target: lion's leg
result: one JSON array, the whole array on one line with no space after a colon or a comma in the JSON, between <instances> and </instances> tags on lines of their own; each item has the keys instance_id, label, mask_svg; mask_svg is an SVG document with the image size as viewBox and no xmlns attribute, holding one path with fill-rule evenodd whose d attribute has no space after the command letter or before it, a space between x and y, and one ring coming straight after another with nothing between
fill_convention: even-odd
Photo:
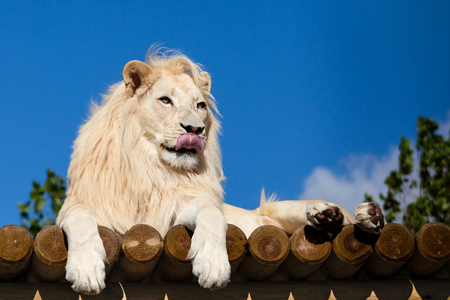
<instances>
[{"instance_id":1,"label":"lion's leg","mask_svg":"<svg viewBox=\"0 0 450 300\"><path fill-rule=\"evenodd\" d=\"M201 286L205 288L214 289L225 287L229 281L231 271L226 248L226 239L227 223L220 209L213 205L202 201L198 202L194 200L180 210L176 220L175 224L182 224L195 229L188 256L192 260L193 266L193 274L198 277L198 281Z\"/></svg>"},{"instance_id":2,"label":"lion's leg","mask_svg":"<svg viewBox=\"0 0 450 300\"><path fill-rule=\"evenodd\" d=\"M259 209L260 216L267 216L279 223L284 230L288 233L293 233L299 227L305 225L310 225L323 230L332 231L341 226L351 224L355 224L365 231L372 233L378 233L384 224L384 217L380 209L374 204L363 203L359 205L355 211L356 221L351 214L341 207L336 204L327 201L319 200L298 200L294 201L278 201L263 203Z\"/></svg>"},{"instance_id":3,"label":"lion's leg","mask_svg":"<svg viewBox=\"0 0 450 300\"><path fill-rule=\"evenodd\" d=\"M310 225L320 229L324 229L328 231L332 231L338 227L341 226L354 223L353 217L344 209L333 203L321 200L297 200L293 201L276 201L267 203L263 202L259 210L260 215L269 217L277 221L286 232L292 234L298 227L306 225Z\"/></svg>"},{"instance_id":4,"label":"lion's leg","mask_svg":"<svg viewBox=\"0 0 450 300\"><path fill-rule=\"evenodd\" d=\"M354 223L353 217L346 211L335 204L320 200L298 200L296 201L279 201L269 202L261 201L261 206L255 210L251 211L225 204L223 207L223 212L228 222L237 226L249 237L252 232L258 227L264 225L273 225L281 228L290 235L300 227L306 225L310 225L321 229L325 229L331 231L340 226Z\"/></svg>"},{"instance_id":5,"label":"lion's leg","mask_svg":"<svg viewBox=\"0 0 450 300\"><path fill-rule=\"evenodd\" d=\"M248 210L244 209L224 203L222 207L222 211L228 223L234 225L238 227L243 231L247 238L249 238L252 232L257 228L263 225L273 225L285 229L281 224L274 219L268 216L260 216L259 209L255 210Z\"/></svg>"},{"instance_id":6,"label":"lion's leg","mask_svg":"<svg viewBox=\"0 0 450 300\"><path fill-rule=\"evenodd\" d=\"M101 239L98 232L97 222L91 210L82 206L75 206L68 210L64 217L59 224L66 234L68 241L68 257L66 267L66 279L73 283L72 288L77 292L89 294L99 294L105 287L105 269L106 253Z\"/></svg>"}]
</instances>

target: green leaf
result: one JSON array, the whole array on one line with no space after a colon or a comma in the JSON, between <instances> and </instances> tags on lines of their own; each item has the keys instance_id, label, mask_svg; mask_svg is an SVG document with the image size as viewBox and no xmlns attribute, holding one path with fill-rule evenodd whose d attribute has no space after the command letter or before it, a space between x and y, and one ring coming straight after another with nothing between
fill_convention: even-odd
<instances>
[{"instance_id":1,"label":"green leaf","mask_svg":"<svg viewBox=\"0 0 450 300\"><path fill-rule=\"evenodd\" d=\"M396 219L398 215L402 215L403 224L415 234L426 222L435 221L442 222L446 224L450 223L450 140L436 133L440 125L429 118L419 117L417 121L416 156L411 148L411 142L405 138L400 138L398 165L398 170L392 170L385 181L388 191L386 195L380 194L380 198L387 222L391 222ZM412 179L416 176L411 175L414 171L414 157L418 158L418 180ZM370 196L366 195L364 201L374 200Z\"/></svg>"},{"instance_id":2,"label":"green leaf","mask_svg":"<svg viewBox=\"0 0 450 300\"><path fill-rule=\"evenodd\" d=\"M20 203L18 204L23 226L29 230L34 236L45 226L53 224L66 196L65 192L66 190L66 183L61 176L56 176L54 171L49 169L47 172L47 180L42 184L34 180L32 182L32 188L30 192L30 199L25 203Z\"/></svg>"},{"instance_id":3,"label":"green leaf","mask_svg":"<svg viewBox=\"0 0 450 300\"><path fill-rule=\"evenodd\" d=\"M400 152L399 157L399 173L403 175L408 175L412 173L413 169L413 152L410 147L410 141L402 136L399 148Z\"/></svg>"},{"instance_id":4,"label":"green leaf","mask_svg":"<svg viewBox=\"0 0 450 300\"><path fill-rule=\"evenodd\" d=\"M373 197L370 195L366 193L365 192L364 198L364 202L372 202L373 204L374 200Z\"/></svg>"}]
</instances>

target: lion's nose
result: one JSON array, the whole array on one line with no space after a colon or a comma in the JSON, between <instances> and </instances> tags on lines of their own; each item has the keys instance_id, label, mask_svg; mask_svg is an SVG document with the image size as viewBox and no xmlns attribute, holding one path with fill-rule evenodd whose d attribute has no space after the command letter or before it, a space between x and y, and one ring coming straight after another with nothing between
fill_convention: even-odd
<instances>
[{"instance_id":1,"label":"lion's nose","mask_svg":"<svg viewBox=\"0 0 450 300\"><path fill-rule=\"evenodd\" d=\"M204 128L205 127L197 127L190 125L185 125L181 123L180 122L181 127L186 130L187 133L194 133L199 135L203 132Z\"/></svg>"}]
</instances>

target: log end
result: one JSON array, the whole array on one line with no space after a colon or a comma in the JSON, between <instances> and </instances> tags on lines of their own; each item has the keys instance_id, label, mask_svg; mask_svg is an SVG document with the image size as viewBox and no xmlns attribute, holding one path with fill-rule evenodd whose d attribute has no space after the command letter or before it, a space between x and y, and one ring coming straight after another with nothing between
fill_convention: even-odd
<instances>
[{"instance_id":1,"label":"log end","mask_svg":"<svg viewBox=\"0 0 450 300\"><path fill-rule=\"evenodd\" d=\"M332 246L330 238L326 231L316 229L310 226L305 226L297 229L293 234L290 239L290 244L291 250L297 259L304 263L311 264L318 264L323 262L327 259L331 252Z\"/></svg>"},{"instance_id":2,"label":"log end","mask_svg":"<svg viewBox=\"0 0 450 300\"><path fill-rule=\"evenodd\" d=\"M270 225L265 225L255 229L249 238L249 250L254 259L259 262L263 264L270 265L276 265L282 263L285 259L289 253L290 247L289 240L287 234L281 229L277 227Z\"/></svg>"},{"instance_id":3,"label":"log end","mask_svg":"<svg viewBox=\"0 0 450 300\"><path fill-rule=\"evenodd\" d=\"M121 249L121 241L118 235L111 229L104 226L98 226L98 228L99 234L102 240L104 248L105 248L106 256L107 261L110 263L116 260L116 258L120 255Z\"/></svg>"},{"instance_id":4,"label":"log end","mask_svg":"<svg viewBox=\"0 0 450 300\"><path fill-rule=\"evenodd\" d=\"M182 225L176 225L169 230L166 235L164 239L164 248L165 252L169 258L177 263L186 264L190 264L191 261L187 258L188 253L191 245L191 237L194 233Z\"/></svg>"},{"instance_id":5,"label":"log end","mask_svg":"<svg viewBox=\"0 0 450 300\"><path fill-rule=\"evenodd\" d=\"M40 261L47 265L54 265L56 266L65 265L67 258L67 249L64 235L62 230L59 226L55 225L51 225L42 229L37 235L34 242L34 250L36 254Z\"/></svg>"},{"instance_id":6,"label":"log end","mask_svg":"<svg viewBox=\"0 0 450 300\"><path fill-rule=\"evenodd\" d=\"M246 254L248 247L248 241L245 235L241 229L234 225L228 223L228 228L226 236L226 244L229 262L232 263L239 261Z\"/></svg>"},{"instance_id":7,"label":"log end","mask_svg":"<svg viewBox=\"0 0 450 300\"><path fill-rule=\"evenodd\" d=\"M130 228L122 237L122 249L125 255L129 260L139 264L143 264L152 262L158 259L162 252L163 243L162 238L158 231L150 225L138 224Z\"/></svg>"},{"instance_id":8,"label":"log end","mask_svg":"<svg viewBox=\"0 0 450 300\"><path fill-rule=\"evenodd\" d=\"M450 258L450 227L442 223L434 222L425 225L417 232L416 237L417 247L418 249L424 257L432 261L442 261L446 260Z\"/></svg>"},{"instance_id":9,"label":"log end","mask_svg":"<svg viewBox=\"0 0 450 300\"><path fill-rule=\"evenodd\" d=\"M414 238L412 234L407 228L402 225L393 223L390 223L385 225L375 245L375 249L378 254L386 260L390 262L404 262L408 260L413 254L415 249L415 242Z\"/></svg>"},{"instance_id":10,"label":"log end","mask_svg":"<svg viewBox=\"0 0 450 300\"><path fill-rule=\"evenodd\" d=\"M20 226L16 225L7 225L0 228L0 263L11 264L15 264L23 262L30 258L33 250L33 240L31 234L24 228Z\"/></svg>"},{"instance_id":11,"label":"log end","mask_svg":"<svg viewBox=\"0 0 450 300\"><path fill-rule=\"evenodd\" d=\"M356 264L368 258L373 251L371 245L364 243L359 239L355 235L355 225L346 225L333 241L332 247L334 252L339 259L349 264Z\"/></svg>"}]
</instances>

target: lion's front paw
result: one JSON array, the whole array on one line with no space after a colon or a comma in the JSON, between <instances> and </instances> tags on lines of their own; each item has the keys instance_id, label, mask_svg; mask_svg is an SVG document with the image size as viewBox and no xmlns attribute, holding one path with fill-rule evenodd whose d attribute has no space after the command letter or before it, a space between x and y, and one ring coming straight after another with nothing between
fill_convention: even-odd
<instances>
[{"instance_id":1,"label":"lion's front paw","mask_svg":"<svg viewBox=\"0 0 450 300\"><path fill-rule=\"evenodd\" d=\"M193 262L193 274L198 278L198 282L202 287L214 290L218 289L223 288L229 283L231 270L226 249L212 249L212 247L205 247L204 251L201 251L194 257Z\"/></svg>"},{"instance_id":2,"label":"lion's front paw","mask_svg":"<svg viewBox=\"0 0 450 300\"><path fill-rule=\"evenodd\" d=\"M344 217L339 208L339 207L335 206L330 203L324 203L316 203L308 207L306 213L307 219L310 225L319 229L324 229L328 231L332 231L343 224Z\"/></svg>"},{"instance_id":3,"label":"lion's front paw","mask_svg":"<svg viewBox=\"0 0 450 300\"><path fill-rule=\"evenodd\" d=\"M90 294L99 294L105 287L105 264L106 254L101 240L98 236L98 240L92 241L91 245L83 245L83 247L72 249L69 248L68 258L66 266L66 280L73 283L72 288L75 291L79 293Z\"/></svg>"},{"instance_id":4,"label":"lion's front paw","mask_svg":"<svg viewBox=\"0 0 450 300\"><path fill-rule=\"evenodd\" d=\"M384 225L384 216L380 207L373 203L369 202L365 202L360 204L356 209L354 213L356 221L356 225L366 232L373 234L379 234Z\"/></svg>"},{"instance_id":5,"label":"lion's front paw","mask_svg":"<svg viewBox=\"0 0 450 300\"><path fill-rule=\"evenodd\" d=\"M192 259L193 269L193 273L198 279L199 286L213 290L225 287L228 283L230 279L231 268L228 259L228 255L225 242L225 237L221 238L208 231L205 231L198 227L194 233L192 240L191 247L187 256Z\"/></svg>"}]
</instances>

